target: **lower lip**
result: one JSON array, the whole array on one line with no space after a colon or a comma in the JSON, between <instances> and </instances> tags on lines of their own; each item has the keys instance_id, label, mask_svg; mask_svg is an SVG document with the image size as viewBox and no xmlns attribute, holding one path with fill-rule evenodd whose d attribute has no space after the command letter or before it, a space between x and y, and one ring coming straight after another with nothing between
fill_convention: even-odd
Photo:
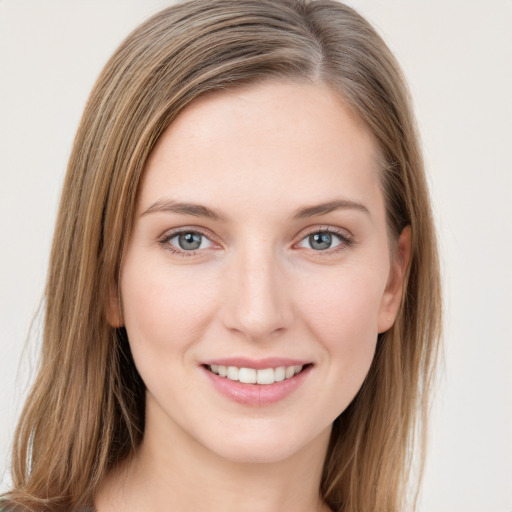
<instances>
[{"instance_id":1,"label":"lower lip","mask_svg":"<svg viewBox=\"0 0 512 512\"><path fill-rule=\"evenodd\" d=\"M255 407L268 405L279 402L288 396L302 384L312 368L312 366L308 366L299 373L292 377L273 384L248 384L231 380L226 377L221 377L213 373L204 367L201 367L217 391L232 400L241 404Z\"/></svg>"}]
</instances>

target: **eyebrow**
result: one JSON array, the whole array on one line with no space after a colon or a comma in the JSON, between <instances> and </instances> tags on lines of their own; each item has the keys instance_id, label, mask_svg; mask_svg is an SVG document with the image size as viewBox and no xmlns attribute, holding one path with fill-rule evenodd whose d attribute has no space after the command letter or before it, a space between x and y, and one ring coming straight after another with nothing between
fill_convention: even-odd
<instances>
[{"instance_id":1,"label":"eyebrow","mask_svg":"<svg viewBox=\"0 0 512 512\"><path fill-rule=\"evenodd\" d=\"M155 202L140 215L143 216L156 212L173 213L203 217L216 221L227 222L227 217L217 210L198 204L186 202L178 202L171 199L162 199ZM344 199L336 199L330 201L298 209L292 216L293 221L311 217L325 215L336 210L345 209L353 209L358 210L369 215L369 211L367 207L360 203Z\"/></svg>"},{"instance_id":2,"label":"eyebrow","mask_svg":"<svg viewBox=\"0 0 512 512\"><path fill-rule=\"evenodd\" d=\"M336 210L345 209L353 209L358 210L368 215L371 215L367 207L360 203L344 199L336 199L334 200L315 205L299 209L292 217L294 220L298 220L315 216L319 216L327 214Z\"/></svg>"},{"instance_id":3,"label":"eyebrow","mask_svg":"<svg viewBox=\"0 0 512 512\"><path fill-rule=\"evenodd\" d=\"M178 202L171 199L163 199L155 202L140 215L143 216L156 212L175 213L209 218L211 220L227 222L227 218L217 210L198 204L186 202Z\"/></svg>"}]
</instances>

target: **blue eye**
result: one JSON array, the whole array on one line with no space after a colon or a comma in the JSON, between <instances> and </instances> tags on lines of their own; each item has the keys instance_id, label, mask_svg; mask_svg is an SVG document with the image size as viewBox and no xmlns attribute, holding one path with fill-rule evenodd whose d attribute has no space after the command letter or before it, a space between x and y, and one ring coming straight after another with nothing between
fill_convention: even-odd
<instances>
[{"instance_id":1,"label":"blue eye","mask_svg":"<svg viewBox=\"0 0 512 512\"><path fill-rule=\"evenodd\" d=\"M320 230L306 236L297 246L315 250L316 251L326 251L342 245L345 246L350 244L348 237L340 233L333 232L329 230Z\"/></svg>"},{"instance_id":2,"label":"blue eye","mask_svg":"<svg viewBox=\"0 0 512 512\"><path fill-rule=\"evenodd\" d=\"M164 240L164 242L169 244L172 248L172 250L190 252L211 247L212 243L206 236L198 232L192 231L183 231L172 235Z\"/></svg>"},{"instance_id":3,"label":"blue eye","mask_svg":"<svg viewBox=\"0 0 512 512\"><path fill-rule=\"evenodd\" d=\"M186 230L172 233L164 238L161 242L168 250L179 255L193 255L200 250L212 248L215 244L205 235L200 232L189 230ZM321 229L311 233L303 238L296 246L319 252L327 252L332 253L344 249L352 244L351 238L344 233L328 229Z\"/></svg>"},{"instance_id":4,"label":"blue eye","mask_svg":"<svg viewBox=\"0 0 512 512\"><path fill-rule=\"evenodd\" d=\"M333 241L333 237L331 233L327 233L316 233L308 236L308 240L312 248L316 250L325 250L331 248Z\"/></svg>"}]
</instances>

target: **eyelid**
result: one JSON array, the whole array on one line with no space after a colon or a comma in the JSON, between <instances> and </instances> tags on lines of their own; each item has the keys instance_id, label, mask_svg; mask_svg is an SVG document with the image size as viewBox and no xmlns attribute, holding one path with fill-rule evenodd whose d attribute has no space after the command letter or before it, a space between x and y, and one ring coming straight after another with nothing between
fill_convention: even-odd
<instances>
[{"instance_id":1,"label":"eyelid","mask_svg":"<svg viewBox=\"0 0 512 512\"><path fill-rule=\"evenodd\" d=\"M196 233L207 239L212 245L220 245L211 234L207 232L204 228L200 228L195 226L184 226L172 229L167 231L158 239L158 243L164 247L164 248L172 253L182 256L194 256L212 247L193 250L184 250L170 243L170 240L184 233Z\"/></svg>"},{"instance_id":2,"label":"eyelid","mask_svg":"<svg viewBox=\"0 0 512 512\"><path fill-rule=\"evenodd\" d=\"M317 233L328 233L334 235L340 239L340 243L332 248L321 250L308 249L316 254L323 254L327 255L336 253L346 249L354 244L354 237L348 230L333 226L325 225L327 226L316 226L308 228L306 232L301 233L299 242L293 245L296 247L310 236Z\"/></svg>"}]
</instances>

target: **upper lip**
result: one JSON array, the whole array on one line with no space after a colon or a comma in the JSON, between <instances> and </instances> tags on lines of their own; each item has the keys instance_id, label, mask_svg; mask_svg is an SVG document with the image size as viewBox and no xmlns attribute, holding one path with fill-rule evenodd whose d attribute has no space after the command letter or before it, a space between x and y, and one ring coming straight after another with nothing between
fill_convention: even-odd
<instances>
[{"instance_id":1,"label":"upper lip","mask_svg":"<svg viewBox=\"0 0 512 512\"><path fill-rule=\"evenodd\" d=\"M282 367L304 365L311 363L311 361L300 359L277 357L270 357L259 359L253 359L242 357L232 357L230 358L221 358L204 361L202 364L210 366L214 365L231 366L241 368L264 369Z\"/></svg>"}]
</instances>

